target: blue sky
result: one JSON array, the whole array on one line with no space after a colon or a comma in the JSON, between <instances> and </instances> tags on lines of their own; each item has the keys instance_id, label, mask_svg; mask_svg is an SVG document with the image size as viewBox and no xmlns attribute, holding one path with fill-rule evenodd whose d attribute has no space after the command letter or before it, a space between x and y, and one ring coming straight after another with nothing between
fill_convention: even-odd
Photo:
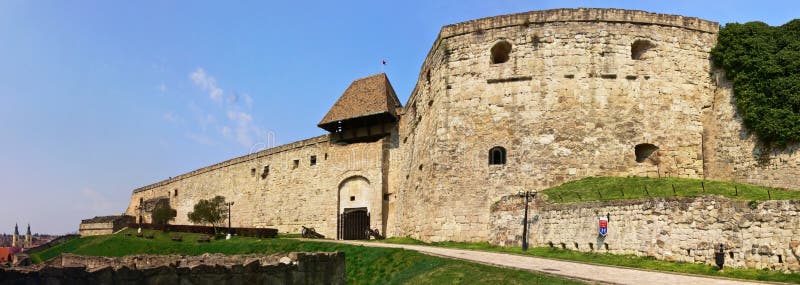
<instances>
[{"instance_id":1,"label":"blue sky","mask_svg":"<svg viewBox=\"0 0 800 285\"><path fill-rule=\"evenodd\" d=\"M441 26L476 18L541 9L581 7L625 8L698 17L722 23L758 20L777 26L797 16L799 2L789 1L371 1L349 2L257 1L236 3L194 1L0 1L0 193L4 202L0 214L0 232L12 232L14 223L31 223L33 232L64 233L77 230L80 219L123 212L132 189L243 154L267 144L282 144L324 133L315 125L352 80L381 71L380 59L389 61L385 69L403 103L409 96L424 58Z\"/></svg>"}]
</instances>

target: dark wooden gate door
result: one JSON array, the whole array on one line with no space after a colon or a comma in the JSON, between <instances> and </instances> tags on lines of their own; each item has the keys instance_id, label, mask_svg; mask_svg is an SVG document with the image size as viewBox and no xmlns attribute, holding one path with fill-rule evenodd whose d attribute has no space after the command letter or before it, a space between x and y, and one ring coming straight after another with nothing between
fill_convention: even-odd
<instances>
[{"instance_id":1,"label":"dark wooden gate door","mask_svg":"<svg viewBox=\"0 0 800 285\"><path fill-rule=\"evenodd\" d=\"M370 217L367 208L346 208L343 214L340 214L339 225L339 238L346 240L364 240L369 238L368 231L370 223Z\"/></svg>"}]
</instances>

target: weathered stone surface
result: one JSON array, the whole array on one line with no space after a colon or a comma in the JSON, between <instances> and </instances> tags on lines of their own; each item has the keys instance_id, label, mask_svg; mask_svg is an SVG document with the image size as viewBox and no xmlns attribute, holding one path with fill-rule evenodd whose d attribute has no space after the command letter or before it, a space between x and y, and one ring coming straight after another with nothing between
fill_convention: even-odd
<instances>
[{"instance_id":1,"label":"weathered stone surface","mask_svg":"<svg viewBox=\"0 0 800 285\"><path fill-rule=\"evenodd\" d=\"M344 252L334 253L296 253L269 255L238 255L228 256L220 254L206 254L199 256L161 255L140 255L115 258L83 256L64 254L42 265L28 267L0 268L0 283L5 284L345 284L345 265ZM289 262L278 262L287 258Z\"/></svg>"},{"instance_id":2,"label":"weathered stone surface","mask_svg":"<svg viewBox=\"0 0 800 285\"><path fill-rule=\"evenodd\" d=\"M383 215L383 164L382 155L386 138L376 142L345 145L330 144L327 136L321 136L233 159L135 190L126 213L139 218L138 206L140 202L159 197L169 197L170 205L178 211L174 224L191 224L187 216L199 199L210 199L219 194L236 203L232 208L232 227L264 227L275 228L282 232L300 233L302 226L312 227L325 236L337 237L337 208L347 208L351 194L339 199L340 188L349 189L347 181L358 180L357 191L366 195L353 195L360 206L367 207L372 215L371 228L384 229L384 220L379 218ZM149 214L145 212L142 217L146 223L150 221ZM310 156L316 156L316 165L310 165ZM263 175L266 166L270 168L267 175Z\"/></svg>"},{"instance_id":3,"label":"weathered stone surface","mask_svg":"<svg viewBox=\"0 0 800 285\"><path fill-rule=\"evenodd\" d=\"M718 24L695 18L616 9L559 9L485 18L443 27L420 70L418 82L405 107L395 110L400 119L390 132L379 126L359 130L365 134L391 133L377 142L334 144L324 135L226 161L135 190L126 214L139 217L136 206L149 199L167 196L178 213L175 224L189 224L186 215L198 200L221 195L234 202L233 226L278 228L281 232L300 232L301 226L313 227L328 238L337 236L338 213L347 207L367 207L371 217L370 226L389 236L408 236L427 241L483 241L492 236L490 207L504 196L521 191L543 189L574 180L594 176L638 176L706 178L788 188L800 186L800 143L781 150L766 150L743 127L732 97L731 83L711 65L709 52L716 43ZM735 222L715 205L700 205L696 208L680 203L669 208L646 203L636 211L649 212L653 208L676 214L687 229L707 231L719 226L729 230L753 228L749 222ZM507 150L506 164L489 165L489 150L498 146ZM492 48L499 43L511 45L505 62L493 63ZM648 143L658 148L637 163L635 148ZM747 221L767 223L782 216L767 212ZM653 219L650 224L656 229L667 221ZM308 165L311 155L317 155L317 166ZM697 212L698 216L679 215L681 211ZM688 233L670 232L679 239ZM271 173L260 178L268 164ZM710 225L726 219L727 224Z\"/></svg>"},{"instance_id":4,"label":"weathered stone surface","mask_svg":"<svg viewBox=\"0 0 800 285\"><path fill-rule=\"evenodd\" d=\"M578 247L567 247L572 250L606 252L618 254L632 254L673 261L699 262L714 265L713 253L721 243L727 255L733 252L733 257L726 255L725 267L767 268L794 271L799 265L796 252L800 244L797 240L797 226L800 222L800 201L764 201L754 209L738 206L743 201L734 201L718 196L706 196L694 198L661 198L562 204L547 204L540 199L533 203L529 214L531 218L529 240L530 246L546 246L563 243L569 245L577 243ZM489 243L506 246L519 246L522 238L523 203L521 198L509 195L500 201L492 208ZM598 218L610 216L607 237L600 237L598 230ZM760 214L774 209L783 209L774 215L783 219L759 219ZM727 225L747 221L749 227L731 227ZM671 211L671 209L687 208L687 211ZM698 217L713 217L713 219L698 219ZM609 244L609 249L605 248L604 244ZM588 244L595 245L593 250ZM777 254L781 256L780 263Z\"/></svg>"}]
</instances>

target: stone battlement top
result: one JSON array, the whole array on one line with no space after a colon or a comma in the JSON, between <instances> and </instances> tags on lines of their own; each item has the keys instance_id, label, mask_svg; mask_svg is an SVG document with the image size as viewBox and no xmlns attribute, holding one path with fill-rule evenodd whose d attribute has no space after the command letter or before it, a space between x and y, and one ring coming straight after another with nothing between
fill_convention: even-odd
<instances>
[{"instance_id":1,"label":"stone battlement top","mask_svg":"<svg viewBox=\"0 0 800 285\"><path fill-rule=\"evenodd\" d=\"M440 38L445 38L477 31L505 27L540 23L561 22L608 22L650 24L675 27L716 34L719 28L719 23L692 17L687 17L678 15L660 14L637 10L589 8L578 8L576 9L558 9L535 11L476 19L445 26L441 29Z\"/></svg>"}]
</instances>

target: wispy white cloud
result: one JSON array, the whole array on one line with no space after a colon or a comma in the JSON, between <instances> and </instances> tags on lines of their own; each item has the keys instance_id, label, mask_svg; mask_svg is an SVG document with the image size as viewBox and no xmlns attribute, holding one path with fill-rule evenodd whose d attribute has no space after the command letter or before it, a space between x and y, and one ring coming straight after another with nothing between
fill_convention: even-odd
<instances>
[{"instance_id":1,"label":"wispy white cloud","mask_svg":"<svg viewBox=\"0 0 800 285\"><path fill-rule=\"evenodd\" d=\"M231 128L227 126L224 126L220 128L220 131L223 136L229 139L232 139L233 137Z\"/></svg>"},{"instance_id":2,"label":"wispy white cloud","mask_svg":"<svg viewBox=\"0 0 800 285\"><path fill-rule=\"evenodd\" d=\"M253 102L253 97L247 93L225 92L223 88L217 85L215 77L206 72L203 68L199 68L189 73L189 77L194 84L208 94L209 98L216 103L212 109L203 109L201 104L191 102L189 106L197 118L202 134L191 133L188 137L196 142L204 144L213 144L213 140L206 134L209 127L216 128L224 139L234 141L244 147L251 148L255 142L266 140L266 132L254 123L253 115L248 110L252 108ZM221 120L216 120L212 113L217 113Z\"/></svg>"},{"instance_id":3,"label":"wispy white cloud","mask_svg":"<svg viewBox=\"0 0 800 285\"><path fill-rule=\"evenodd\" d=\"M248 109L252 108L253 102L253 98L248 94L243 92L242 97L245 103L245 105Z\"/></svg>"},{"instance_id":4,"label":"wispy white cloud","mask_svg":"<svg viewBox=\"0 0 800 285\"><path fill-rule=\"evenodd\" d=\"M216 79L205 72L203 68L197 68L194 72L190 73L189 77L196 86L200 87L203 91L207 91L210 98L214 101L219 103L223 100L224 90L218 87L216 83Z\"/></svg>"},{"instance_id":5,"label":"wispy white cloud","mask_svg":"<svg viewBox=\"0 0 800 285\"><path fill-rule=\"evenodd\" d=\"M161 94L163 94L167 92L167 88L166 84L162 83L155 87Z\"/></svg>"},{"instance_id":6,"label":"wispy white cloud","mask_svg":"<svg viewBox=\"0 0 800 285\"><path fill-rule=\"evenodd\" d=\"M236 126L235 131L235 136L238 143L243 146L248 147L252 146L254 142L254 136L258 136L261 132L259 128L253 123L253 120L251 115L245 112L237 111L228 111L228 119L233 122Z\"/></svg>"}]
</instances>

